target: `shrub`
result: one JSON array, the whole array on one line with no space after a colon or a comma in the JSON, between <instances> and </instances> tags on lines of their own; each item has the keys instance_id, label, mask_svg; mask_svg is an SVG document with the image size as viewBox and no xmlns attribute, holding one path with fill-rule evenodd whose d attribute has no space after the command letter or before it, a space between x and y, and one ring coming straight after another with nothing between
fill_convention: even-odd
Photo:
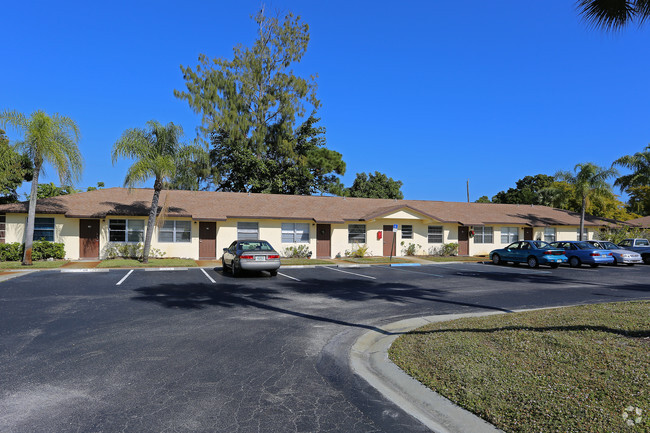
<instances>
[{"instance_id":1,"label":"shrub","mask_svg":"<svg viewBox=\"0 0 650 433\"><path fill-rule=\"evenodd\" d=\"M448 243L444 244L438 248L432 246L429 250L429 254L433 256L453 256L458 254L458 243Z\"/></svg>"},{"instance_id":2,"label":"shrub","mask_svg":"<svg viewBox=\"0 0 650 433\"><path fill-rule=\"evenodd\" d=\"M610 229L603 230L595 234L595 239L600 240L604 240L612 242L616 244L620 242L625 239L632 238L650 238L650 230L646 230L641 228L637 228L626 226L620 228Z\"/></svg>"},{"instance_id":3,"label":"shrub","mask_svg":"<svg viewBox=\"0 0 650 433\"><path fill-rule=\"evenodd\" d=\"M417 254L418 250L422 248L421 245L417 244L409 243L408 246L404 246L406 242L402 241L401 244L404 248L402 248L402 253L405 255L409 256L413 256Z\"/></svg>"},{"instance_id":4,"label":"shrub","mask_svg":"<svg viewBox=\"0 0 650 433\"><path fill-rule=\"evenodd\" d=\"M35 260L58 259L64 259L65 257L64 243L57 243L46 241L34 241L32 249L32 259ZM21 261L24 255L24 244L13 242L15 243L4 244L0 244L0 261Z\"/></svg>"},{"instance_id":5,"label":"shrub","mask_svg":"<svg viewBox=\"0 0 650 433\"><path fill-rule=\"evenodd\" d=\"M127 258L131 259L142 260L144 251L144 247L142 243L110 243L105 246L104 251L105 257L109 259L122 258ZM152 258L160 258L162 257L167 253L155 248L150 248L149 257Z\"/></svg>"},{"instance_id":6,"label":"shrub","mask_svg":"<svg viewBox=\"0 0 650 433\"><path fill-rule=\"evenodd\" d=\"M290 258L309 258L312 256L312 252L309 249L309 245L297 245L295 246L290 246L285 248L283 252L283 257Z\"/></svg>"},{"instance_id":7,"label":"shrub","mask_svg":"<svg viewBox=\"0 0 650 433\"><path fill-rule=\"evenodd\" d=\"M23 250L23 245L17 242L13 242L15 243L10 243L0 244L0 261L18 261L22 260Z\"/></svg>"},{"instance_id":8,"label":"shrub","mask_svg":"<svg viewBox=\"0 0 650 433\"><path fill-rule=\"evenodd\" d=\"M361 258L365 257L368 252L368 246L365 244L361 245L358 245L356 249L348 250L345 251L345 253L346 257Z\"/></svg>"},{"instance_id":9,"label":"shrub","mask_svg":"<svg viewBox=\"0 0 650 433\"><path fill-rule=\"evenodd\" d=\"M44 260L52 258L53 259L65 259L65 249L63 243L58 243L46 241L42 240L33 242L32 255L32 260Z\"/></svg>"}]
</instances>

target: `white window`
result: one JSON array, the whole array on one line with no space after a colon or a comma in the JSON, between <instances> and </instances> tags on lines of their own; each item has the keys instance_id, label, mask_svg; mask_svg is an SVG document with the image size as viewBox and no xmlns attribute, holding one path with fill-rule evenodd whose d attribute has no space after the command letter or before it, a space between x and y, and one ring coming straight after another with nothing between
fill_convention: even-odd
<instances>
[{"instance_id":1,"label":"white window","mask_svg":"<svg viewBox=\"0 0 650 433\"><path fill-rule=\"evenodd\" d=\"M54 242L54 238L55 222L54 218L35 218L33 241L43 240L47 241Z\"/></svg>"},{"instance_id":2,"label":"white window","mask_svg":"<svg viewBox=\"0 0 650 433\"><path fill-rule=\"evenodd\" d=\"M143 242L144 238L144 220L111 219L109 222L109 242L132 242L134 243Z\"/></svg>"},{"instance_id":3,"label":"white window","mask_svg":"<svg viewBox=\"0 0 650 433\"><path fill-rule=\"evenodd\" d=\"M443 243L443 227L441 226L428 226L428 243Z\"/></svg>"},{"instance_id":4,"label":"white window","mask_svg":"<svg viewBox=\"0 0 650 433\"><path fill-rule=\"evenodd\" d=\"M0 215L0 243L5 243L5 232L6 220L6 216L4 215Z\"/></svg>"},{"instance_id":5,"label":"white window","mask_svg":"<svg viewBox=\"0 0 650 433\"><path fill-rule=\"evenodd\" d=\"M412 239L413 237L413 232L412 225L402 225L402 239Z\"/></svg>"},{"instance_id":6,"label":"white window","mask_svg":"<svg viewBox=\"0 0 650 433\"><path fill-rule=\"evenodd\" d=\"M582 240L588 240L589 238L588 233L588 229L585 227L583 232L583 236ZM580 240L580 229L579 226L576 230L577 240Z\"/></svg>"},{"instance_id":7,"label":"white window","mask_svg":"<svg viewBox=\"0 0 650 433\"><path fill-rule=\"evenodd\" d=\"M518 241L518 228L516 227L502 227L501 230L501 243L507 244Z\"/></svg>"},{"instance_id":8,"label":"white window","mask_svg":"<svg viewBox=\"0 0 650 433\"><path fill-rule=\"evenodd\" d=\"M546 227L544 230L544 241L547 242L552 242L556 241L556 229L552 227Z\"/></svg>"},{"instance_id":9,"label":"white window","mask_svg":"<svg viewBox=\"0 0 650 433\"><path fill-rule=\"evenodd\" d=\"M310 231L309 223L282 223L282 243L309 243L309 229Z\"/></svg>"},{"instance_id":10,"label":"white window","mask_svg":"<svg viewBox=\"0 0 650 433\"><path fill-rule=\"evenodd\" d=\"M259 240L259 228L257 222L237 222L237 240Z\"/></svg>"},{"instance_id":11,"label":"white window","mask_svg":"<svg viewBox=\"0 0 650 433\"><path fill-rule=\"evenodd\" d=\"M366 224L349 224L348 229L348 243L366 243Z\"/></svg>"},{"instance_id":12,"label":"white window","mask_svg":"<svg viewBox=\"0 0 650 433\"><path fill-rule=\"evenodd\" d=\"M493 243L493 227L479 226L475 226L474 229L475 235L474 239L474 243Z\"/></svg>"},{"instance_id":13,"label":"white window","mask_svg":"<svg viewBox=\"0 0 650 433\"><path fill-rule=\"evenodd\" d=\"M158 240L160 242L191 242L191 221L165 221L165 222L159 231Z\"/></svg>"}]
</instances>

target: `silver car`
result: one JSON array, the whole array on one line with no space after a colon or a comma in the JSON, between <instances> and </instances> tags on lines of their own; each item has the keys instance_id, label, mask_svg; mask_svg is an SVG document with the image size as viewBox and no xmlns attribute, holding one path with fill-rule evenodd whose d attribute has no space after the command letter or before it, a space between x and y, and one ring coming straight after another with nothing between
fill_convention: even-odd
<instances>
[{"instance_id":1,"label":"silver car","mask_svg":"<svg viewBox=\"0 0 650 433\"><path fill-rule=\"evenodd\" d=\"M242 271L269 271L272 276L276 276L281 264L280 260L280 256L267 241L261 240L236 240L227 248L223 248L222 262L223 272L228 270L236 277L240 276Z\"/></svg>"},{"instance_id":2,"label":"silver car","mask_svg":"<svg viewBox=\"0 0 650 433\"><path fill-rule=\"evenodd\" d=\"M626 264L629 266L633 266L634 264L638 264L643 263L642 256L638 253L633 251L627 250L611 242L607 241L589 240L591 241L585 241L597 248L605 249L609 250L613 253L614 259L613 265L622 264Z\"/></svg>"}]
</instances>

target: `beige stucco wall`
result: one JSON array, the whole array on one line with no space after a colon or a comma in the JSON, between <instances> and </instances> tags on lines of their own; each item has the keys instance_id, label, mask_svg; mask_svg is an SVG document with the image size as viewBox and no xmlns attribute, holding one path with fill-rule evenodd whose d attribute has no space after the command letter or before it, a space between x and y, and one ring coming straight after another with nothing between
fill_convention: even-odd
<instances>
[{"instance_id":1,"label":"beige stucco wall","mask_svg":"<svg viewBox=\"0 0 650 433\"><path fill-rule=\"evenodd\" d=\"M42 218L54 218L55 222L54 242L60 243L64 243L66 258L71 259L75 259L79 257L79 219L67 218L63 215L45 214L38 214L37 217ZM5 242L10 243L15 242L24 243L25 239L25 230L27 218L27 214L6 214Z\"/></svg>"},{"instance_id":2,"label":"beige stucco wall","mask_svg":"<svg viewBox=\"0 0 650 433\"><path fill-rule=\"evenodd\" d=\"M443 244L458 241L458 226L454 224L444 224L404 210L368 222L348 222L340 224L331 224L331 257L338 255L345 256L345 252L354 249L359 246L348 242L348 225L353 224L366 224L366 243L369 255L379 256L383 255L383 240L377 240L377 232L383 232L383 225L399 224L396 235L396 256L404 256L403 250L411 243L419 245L418 254L429 254L432 248L439 248L442 243L428 244L428 225L443 226ZM224 248L237 238L237 222L257 222L259 227L259 237L268 241L282 254L286 247L297 244L281 243L281 227L283 222L309 223L309 241L307 245L315 258L317 245L316 238L316 223L311 220L274 220L234 219L216 222L217 236L215 256L220 258ZM53 217L55 221L55 242L64 242L67 259L79 259L79 219L67 218L62 215L39 215L37 217ZM199 251L199 223L194 221L191 225L191 242L183 243L158 243L158 228L153 229L152 247L166 252L165 257L178 257L198 259ZM24 242L24 232L27 214L6 214L6 242ZM487 255L491 250L504 247L506 243L501 243L501 228L514 226L494 225L493 230L493 244L476 244L473 237L469 241L469 255ZM105 259L105 249L108 243L108 229L110 219L135 219L142 220L146 228L147 217L108 217L100 221L100 257ZM577 240L577 226L556 226L556 240ZM402 228L405 224L413 226L413 239L402 239ZM544 227L534 227L533 238L543 240ZM593 239L596 228L588 227L589 239ZM524 226L518 226L519 240L523 239ZM189 217L176 219L190 221Z\"/></svg>"},{"instance_id":3,"label":"beige stucco wall","mask_svg":"<svg viewBox=\"0 0 650 433\"><path fill-rule=\"evenodd\" d=\"M528 226L501 225L493 226L493 243L476 243L475 238L471 238L469 242L470 246L469 251L469 255L488 255L490 251L507 246L510 242L504 243L501 242L501 232L504 227L518 227L519 240L524 240L524 228ZM556 241L578 240L578 226L550 226L556 229ZM544 240L544 227L533 227L533 239L537 239ZM596 229L590 227L586 228L588 234L588 239L593 239L594 235Z\"/></svg>"}]
</instances>

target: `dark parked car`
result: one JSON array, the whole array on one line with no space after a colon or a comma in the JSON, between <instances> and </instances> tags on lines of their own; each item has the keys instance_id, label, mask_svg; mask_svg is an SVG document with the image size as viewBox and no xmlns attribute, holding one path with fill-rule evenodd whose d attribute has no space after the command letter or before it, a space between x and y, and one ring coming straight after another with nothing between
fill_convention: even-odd
<instances>
[{"instance_id":1,"label":"dark parked car","mask_svg":"<svg viewBox=\"0 0 650 433\"><path fill-rule=\"evenodd\" d=\"M227 248L223 248L222 263L224 273L227 269L236 277L240 275L242 271L269 271L272 276L276 276L281 264L279 254L267 241L261 240L236 240Z\"/></svg>"},{"instance_id":2,"label":"dark parked car","mask_svg":"<svg viewBox=\"0 0 650 433\"><path fill-rule=\"evenodd\" d=\"M613 254L614 260L613 265L622 264L627 264L628 266L632 266L638 263L643 263L642 257L639 253L625 249L609 241L595 240L586 241L586 242L598 248L610 250Z\"/></svg>"},{"instance_id":3,"label":"dark parked car","mask_svg":"<svg viewBox=\"0 0 650 433\"><path fill-rule=\"evenodd\" d=\"M641 254L644 264L650 264L650 242L648 239L640 238L633 238L631 239L625 239L617 244L621 247Z\"/></svg>"},{"instance_id":4,"label":"dark parked car","mask_svg":"<svg viewBox=\"0 0 650 433\"><path fill-rule=\"evenodd\" d=\"M614 261L613 253L609 250L597 248L587 242L581 241L558 241L550 243L553 247L563 249L571 267L580 267L583 263L588 264L592 267L597 267L601 264L612 264Z\"/></svg>"},{"instance_id":5,"label":"dark parked car","mask_svg":"<svg viewBox=\"0 0 650 433\"><path fill-rule=\"evenodd\" d=\"M529 267L534 268L541 264L545 265L549 265L553 268L557 268L560 263L566 263L567 259L563 250L551 247L551 245L543 241L538 241L526 240L512 243L504 248L491 251L489 256L494 264L504 264L508 262L519 263L527 263Z\"/></svg>"}]
</instances>

